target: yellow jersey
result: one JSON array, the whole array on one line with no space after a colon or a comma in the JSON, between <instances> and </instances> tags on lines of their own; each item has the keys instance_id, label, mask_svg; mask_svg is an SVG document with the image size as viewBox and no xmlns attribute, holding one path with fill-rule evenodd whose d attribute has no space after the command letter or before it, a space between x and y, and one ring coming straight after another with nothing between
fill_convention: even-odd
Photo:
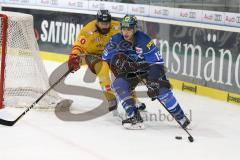
<instances>
[{"instance_id":1,"label":"yellow jersey","mask_svg":"<svg viewBox=\"0 0 240 160\"><path fill-rule=\"evenodd\" d=\"M88 54L92 54L101 55L103 52L105 47L109 41L112 36L120 32L120 22L113 20L112 19L110 29L108 33L104 34L99 33L96 26L97 21L95 20L94 20L90 22L84 27L83 27L78 35L77 39L74 44L72 49L72 53L78 55L82 53Z\"/></svg>"}]
</instances>

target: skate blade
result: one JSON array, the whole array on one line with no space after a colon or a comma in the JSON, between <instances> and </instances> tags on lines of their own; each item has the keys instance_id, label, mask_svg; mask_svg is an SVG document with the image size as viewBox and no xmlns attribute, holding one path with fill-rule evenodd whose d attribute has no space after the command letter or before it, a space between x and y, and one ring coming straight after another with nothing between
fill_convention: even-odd
<instances>
[{"instance_id":1,"label":"skate blade","mask_svg":"<svg viewBox=\"0 0 240 160\"><path fill-rule=\"evenodd\" d=\"M144 130L145 128L144 124L142 123L133 124L129 123L125 123L124 125L123 123L123 127L126 129L133 130Z\"/></svg>"}]
</instances>

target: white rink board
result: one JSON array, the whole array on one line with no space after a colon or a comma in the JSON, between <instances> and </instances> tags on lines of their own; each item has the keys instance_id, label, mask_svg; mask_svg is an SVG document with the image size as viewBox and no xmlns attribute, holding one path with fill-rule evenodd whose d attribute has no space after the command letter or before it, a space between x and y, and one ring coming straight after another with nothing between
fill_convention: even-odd
<instances>
[{"instance_id":1,"label":"white rink board","mask_svg":"<svg viewBox=\"0 0 240 160\"><path fill-rule=\"evenodd\" d=\"M25 1L19 0L4 0L0 5L0 6L11 7L36 9L47 10L52 10L68 12L79 13L92 14L91 11L95 11L101 9L109 9L113 13L119 14L117 15L121 17L126 14L135 14L133 15L155 18L154 22L159 19L164 18L175 21L175 25L176 24L185 25L186 22L198 23L214 25L218 25L224 27L233 27L231 28L237 27L239 30L240 24L240 13L224 12L212 11L191 9L181 8L176 8L157 6L138 4L120 3L102 1L72 0L64 0L66 1L60 0L29 0ZM177 23L176 21L181 21ZM95 12L92 13L96 14ZM161 23L160 21L157 22Z\"/></svg>"}]
</instances>

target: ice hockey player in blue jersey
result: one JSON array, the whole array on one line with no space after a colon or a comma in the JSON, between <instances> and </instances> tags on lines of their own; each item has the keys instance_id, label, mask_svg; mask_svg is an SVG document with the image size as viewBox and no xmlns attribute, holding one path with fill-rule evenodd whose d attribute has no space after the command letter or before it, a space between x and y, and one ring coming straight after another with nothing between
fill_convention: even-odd
<instances>
[{"instance_id":1,"label":"ice hockey player in blue jersey","mask_svg":"<svg viewBox=\"0 0 240 160\"><path fill-rule=\"evenodd\" d=\"M179 104L174 96L169 82L166 77L164 69L164 61L159 50L155 45L149 36L147 36L144 32L137 30L137 20L136 16L130 15L126 15L121 22L121 32L113 36L106 47L103 56L103 60L107 61L110 67L116 78L112 83L112 87L115 91L119 100L124 108L127 114L127 119L123 120L122 123L123 127L129 129L144 129L143 119L140 114L133 96L133 92L138 83L145 82L148 89L147 93L149 97L153 100L158 99L164 106L184 128L190 123L189 119L185 115Z\"/></svg>"}]
</instances>

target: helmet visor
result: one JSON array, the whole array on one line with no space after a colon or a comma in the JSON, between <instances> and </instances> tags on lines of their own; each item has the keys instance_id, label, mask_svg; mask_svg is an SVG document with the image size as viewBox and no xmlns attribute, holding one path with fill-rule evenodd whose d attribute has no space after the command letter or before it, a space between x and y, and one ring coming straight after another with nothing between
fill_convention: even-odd
<instances>
[{"instance_id":1,"label":"helmet visor","mask_svg":"<svg viewBox=\"0 0 240 160\"><path fill-rule=\"evenodd\" d=\"M131 25L127 22L122 22L121 24L121 28L134 28L134 25Z\"/></svg>"}]
</instances>

